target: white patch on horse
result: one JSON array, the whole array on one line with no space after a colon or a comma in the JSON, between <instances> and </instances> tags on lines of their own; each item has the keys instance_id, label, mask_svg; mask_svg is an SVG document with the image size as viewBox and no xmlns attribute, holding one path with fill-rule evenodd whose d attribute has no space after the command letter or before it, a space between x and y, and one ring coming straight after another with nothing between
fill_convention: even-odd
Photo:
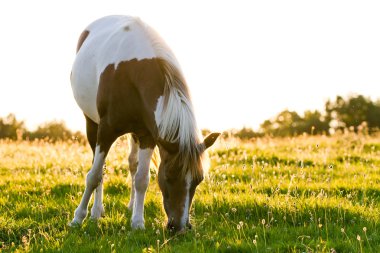
<instances>
[{"instance_id":1,"label":"white patch on horse","mask_svg":"<svg viewBox=\"0 0 380 253\"><path fill-rule=\"evenodd\" d=\"M133 229L145 229L144 220L144 203L146 191L149 183L150 172L149 169L150 161L153 153L153 149L148 148L146 149L139 149L138 156L138 164L137 171L134 178L134 187L135 192L133 209L132 216L132 220L131 225Z\"/></svg>"},{"instance_id":2,"label":"white patch on horse","mask_svg":"<svg viewBox=\"0 0 380 253\"><path fill-rule=\"evenodd\" d=\"M192 181L192 177L190 172L191 171L187 172L185 179L186 187L186 196L183 209L183 213L181 219L181 227L184 227L189 217L189 213L190 197L190 189Z\"/></svg>"},{"instance_id":3,"label":"white patch on horse","mask_svg":"<svg viewBox=\"0 0 380 253\"><path fill-rule=\"evenodd\" d=\"M120 62L135 59L140 60L145 59L149 59L157 57L162 58L174 65L179 69L179 65L173 53L156 31L143 22L139 18L128 16L108 16L97 20L90 24L86 29L89 33L77 55L72 70L71 82L74 96L79 106L88 117L95 122L99 124L99 116L97 111L96 102L98 88L100 76L108 65L114 64L115 70ZM128 26L128 32L124 29Z\"/></svg>"},{"instance_id":4,"label":"white patch on horse","mask_svg":"<svg viewBox=\"0 0 380 253\"><path fill-rule=\"evenodd\" d=\"M87 214L88 204L92 194L96 187L98 187L101 182L102 184L102 179L103 167L105 159L105 153L100 151L100 147L96 145L94 160L91 170L88 173L86 177L86 187L82 197L82 199L74 214L74 218L71 223L73 225L82 223ZM95 202L99 205L98 203L101 203L99 199ZM94 197L100 197L99 195Z\"/></svg>"},{"instance_id":5,"label":"white patch on horse","mask_svg":"<svg viewBox=\"0 0 380 253\"><path fill-rule=\"evenodd\" d=\"M156 125L158 128L161 121L161 117L163 109L163 96L160 96L157 101L157 103L156 108L154 112Z\"/></svg>"}]
</instances>

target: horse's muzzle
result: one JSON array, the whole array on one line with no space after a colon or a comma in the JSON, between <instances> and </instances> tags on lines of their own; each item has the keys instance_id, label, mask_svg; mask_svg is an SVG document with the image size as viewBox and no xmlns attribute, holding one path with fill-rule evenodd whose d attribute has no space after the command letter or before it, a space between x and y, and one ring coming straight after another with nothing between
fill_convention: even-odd
<instances>
[{"instance_id":1,"label":"horse's muzzle","mask_svg":"<svg viewBox=\"0 0 380 253\"><path fill-rule=\"evenodd\" d=\"M170 220L167 224L167 228L170 232L175 233L184 233L186 231L186 227L188 229L192 229L192 224L191 226L190 222L187 222L185 226L181 226L178 224L177 224L172 220Z\"/></svg>"}]
</instances>

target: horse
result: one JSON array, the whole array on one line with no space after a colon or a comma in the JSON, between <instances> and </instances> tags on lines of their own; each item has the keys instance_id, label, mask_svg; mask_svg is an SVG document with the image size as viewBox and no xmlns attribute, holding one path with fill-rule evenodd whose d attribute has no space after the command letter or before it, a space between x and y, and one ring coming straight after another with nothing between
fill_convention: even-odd
<instances>
[{"instance_id":1,"label":"horse","mask_svg":"<svg viewBox=\"0 0 380 253\"><path fill-rule=\"evenodd\" d=\"M212 133L203 139L197 126L189 90L178 62L171 50L157 32L137 17L125 16L106 16L91 23L80 35L70 78L74 97L85 117L87 138L93 153L92 167L86 175L85 190L70 225L81 225L87 214L89 200L94 192L94 203L91 209L91 218L96 220L105 214L103 203L103 167L110 147L117 138L127 133L131 134L131 152L128 158L132 183L131 196L128 208L132 210L131 229L144 229L144 201L150 178L149 164L155 147L158 147L161 160L158 171L158 184L162 193L164 210L167 216L167 228L178 233L192 227L189 221L189 211L196 188L202 181L204 177L206 151L217 139L220 133Z\"/></svg>"}]
</instances>

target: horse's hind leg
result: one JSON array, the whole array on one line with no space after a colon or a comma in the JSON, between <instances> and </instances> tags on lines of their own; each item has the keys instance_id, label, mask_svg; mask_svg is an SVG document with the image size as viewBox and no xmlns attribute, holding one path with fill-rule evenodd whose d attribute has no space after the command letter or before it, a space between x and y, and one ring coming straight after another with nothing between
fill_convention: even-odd
<instances>
[{"instance_id":1,"label":"horse's hind leg","mask_svg":"<svg viewBox=\"0 0 380 253\"><path fill-rule=\"evenodd\" d=\"M128 160L129 162L129 166L131 181L131 193L130 200L128 205L128 209L133 210L134 201L135 197L135 175L137 170L138 162L138 155L139 145L137 136L136 136L132 134L132 136L130 140L131 149Z\"/></svg>"},{"instance_id":2,"label":"horse's hind leg","mask_svg":"<svg viewBox=\"0 0 380 253\"><path fill-rule=\"evenodd\" d=\"M87 209L89 201L93 192L96 188L100 186L100 194L103 187L101 185L103 177L103 168L105 159L112 144L118 136L113 133L110 129L105 120L101 120L98 128L97 135L97 140L94 154L94 158L91 170L88 173L86 177L86 187L79 205L75 211L74 215L74 219L72 220L71 225L80 224L82 223L87 214ZM99 195L95 194L95 198L96 204L101 204L101 197L99 193Z\"/></svg>"}]
</instances>

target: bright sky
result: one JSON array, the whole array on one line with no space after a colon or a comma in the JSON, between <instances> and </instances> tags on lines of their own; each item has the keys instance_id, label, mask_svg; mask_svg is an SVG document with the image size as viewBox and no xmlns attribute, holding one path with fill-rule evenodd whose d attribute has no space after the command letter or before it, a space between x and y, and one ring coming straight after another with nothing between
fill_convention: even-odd
<instances>
[{"instance_id":1,"label":"bright sky","mask_svg":"<svg viewBox=\"0 0 380 253\"><path fill-rule=\"evenodd\" d=\"M84 130L85 123L82 113L73 98L69 78L78 37L84 28L95 19L112 14L123 14L139 16L158 31L175 53L181 65L190 88L197 114L199 127L218 131L245 126L258 128L259 124L286 108L300 112L309 109L322 109L326 100L337 95L360 94L376 99L380 98L380 1L304 1L237 1L126 1L45 1L41 0L0 2L0 65L1 69L0 96L0 118L12 112L30 127L55 119L65 121L70 128Z\"/></svg>"}]
</instances>

